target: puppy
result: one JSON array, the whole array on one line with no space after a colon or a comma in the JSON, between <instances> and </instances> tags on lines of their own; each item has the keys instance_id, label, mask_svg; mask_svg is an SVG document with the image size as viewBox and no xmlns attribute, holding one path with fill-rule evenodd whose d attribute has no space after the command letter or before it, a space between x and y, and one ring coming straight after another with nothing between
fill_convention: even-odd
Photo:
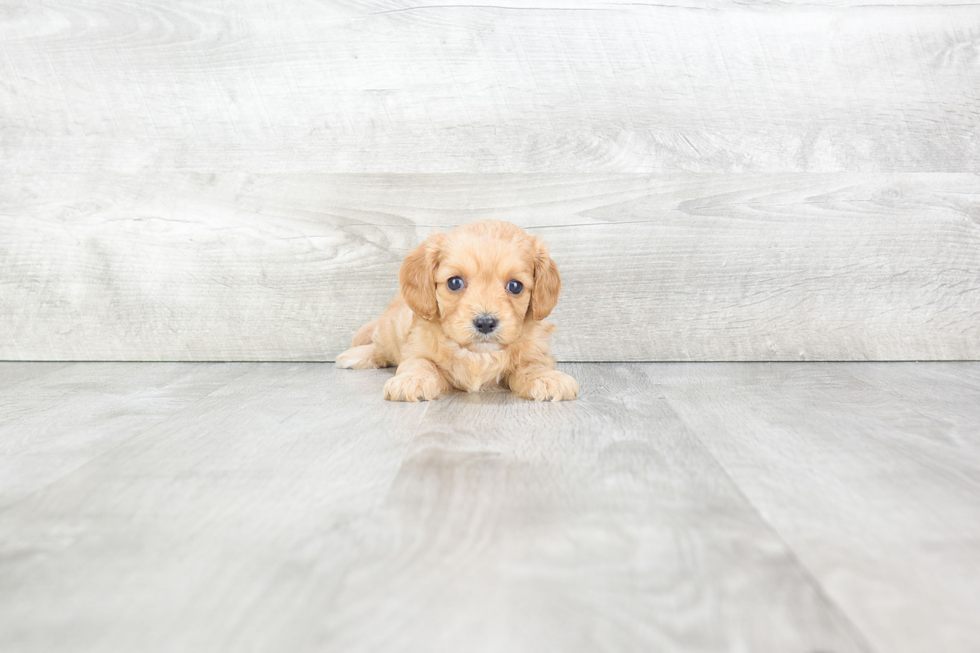
<instances>
[{"instance_id":1,"label":"puppy","mask_svg":"<svg viewBox=\"0 0 980 653\"><path fill-rule=\"evenodd\" d=\"M470 392L504 384L521 397L542 401L572 400L578 395L578 383L570 376L555 369L555 362L548 352L555 325L541 321L555 308L562 283L557 268L542 240L507 222L488 220L462 226L446 234L434 234L407 255L400 270L400 292L380 317L364 326L355 334L351 348L339 356L336 364L342 368L367 369L397 365L396 375L385 383L384 394L387 400L416 402L435 399L451 387Z\"/></svg>"}]
</instances>

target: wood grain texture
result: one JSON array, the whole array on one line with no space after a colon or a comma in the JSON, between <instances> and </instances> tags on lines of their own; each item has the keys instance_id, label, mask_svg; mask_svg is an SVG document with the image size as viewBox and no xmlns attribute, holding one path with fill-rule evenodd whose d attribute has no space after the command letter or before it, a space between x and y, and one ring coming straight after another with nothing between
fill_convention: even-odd
<instances>
[{"instance_id":1,"label":"wood grain texture","mask_svg":"<svg viewBox=\"0 0 980 653\"><path fill-rule=\"evenodd\" d=\"M166 364L158 365L112 364L57 364L29 363L42 374L5 388L0 396L0 510L49 485L109 451L245 372L241 365ZM0 363L0 378L17 371L17 363Z\"/></svg>"},{"instance_id":2,"label":"wood grain texture","mask_svg":"<svg viewBox=\"0 0 980 653\"><path fill-rule=\"evenodd\" d=\"M0 363L0 390L6 389L12 386L55 371L60 370L67 366L67 363L35 363L31 362L17 363L9 362L11 363Z\"/></svg>"},{"instance_id":3,"label":"wood grain texture","mask_svg":"<svg viewBox=\"0 0 980 653\"><path fill-rule=\"evenodd\" d=\"M357 328L380 313L397 290L397 270L404 253L432 231L488 217L508 219L547 239L564 276L563 296L552 318L559 326L553 351L562 360L859 360L980 358L980 178L975 174L540 175L284 175L163 173L108 178L101 175L13 176L15 190L0 199L8 228L0 231L0 359L211 360L330 360L346 348Z\"/></svg>"},{"instance_id":4,"label":"wood grain texture","mask_svg":"<svg viewBox=\"0 0 980 653\"><path fill-rule=\"evenodd\" d=\"M0 646L6 651L353 651L726 651L870 651L848 621L825 597L704 448L675 415L639 365L566 365L582 384L582 398L564 405L524 402L505 393L457 394L427 405L392 404L380 398L387 371L339 371L333 365L256 364L235 380L0 514ZM31 403L39 420L47 409Z\"/></svg>"},{"instance_id":5,"label":"wood grain texture","mask_svg":"<svg viewBox=\"0 0 980 653\"><path fill-rule=\"evenodd\" d=\"M968 653L980 649L976 618L980 610L980 400L980 367L974 363L922 364L825 364L685 366L652 366L645 368L671 405L717 459L771 527L777 530L807 569L877 650L901 653L928 650Z\"/></svg>"},{"instance_id":6,"label":"wood grain texture","mask_svg":"<svg viewBox=\"0 0 980 653\"><path fill-rule=\"evenodd\" d=\"M5 0L0 5L0 107L0 176L21 170L42 173L95 170L108 174L169 170L277 172L654 172L680 170L707 172L972 172L980 168L980 62L980 7L974 4L769 3L707 2L628 3L573 2L412 3L392 0L249 2L58 0L42 3Z\"/></svg>"},{"instance_id":7,"label":"wood grain texture","mask_svg":"<svg viewBox=\"0 0 980 653\"><path fill-rule=\"evenodd\" d=\"M977 277L980 193L980 5L957 2L744 3L725 0L671 0L665 3L572 1L413 4L402 0L261 2L0 0L0 360L330 360L347 346L350 333L387 304L400 256L431 229L484 217L509 218L550 238L566 273L566 295L558 310L557 356L567 360L980 359Z\"/></svg>"}]
</instances>

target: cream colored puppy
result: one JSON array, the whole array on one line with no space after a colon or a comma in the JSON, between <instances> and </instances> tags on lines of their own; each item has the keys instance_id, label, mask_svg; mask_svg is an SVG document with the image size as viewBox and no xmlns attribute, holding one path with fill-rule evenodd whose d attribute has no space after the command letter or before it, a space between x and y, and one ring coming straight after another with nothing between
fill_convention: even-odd
<instances>
[{"instance_id":1,"label":"cream colored puppy","mask_svg":"<svg viewBox=\"0 0 980 653\"><path fill-rule=\"evenodd\" d=\"M536 400L558 401L575 399L579 386L574 378L557 370L548 349L555 325L542 321L556 305L561 286L558 270L542 240L507 222L487 220L462 226L448 233L432 235L406 256L400 271L400 292L381 316L358 330L351 347L337 358L338 367L366 369L398 365L396 373L384 386L385 399L396 401L423 401L435 399L451 387L470 392L505 383L518 396Z\"/></svg>"}]
</instances>

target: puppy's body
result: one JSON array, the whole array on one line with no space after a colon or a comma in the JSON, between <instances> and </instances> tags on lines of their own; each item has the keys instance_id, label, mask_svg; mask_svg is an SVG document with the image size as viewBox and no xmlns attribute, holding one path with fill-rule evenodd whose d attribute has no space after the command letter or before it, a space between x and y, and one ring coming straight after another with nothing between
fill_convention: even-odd
<instances>
[{"instance_id":1,"label":"puppy's body","mask_svg":"<svg viewBox=\"0 0 980 653\"><path fill-rule=\"evenodd\" d=\"M432 400L451 387L470 392L503 384L521 396L532 399L558 401L576 398L578 386L573 378L555 370L549 351L554 325L540 321L553 309L560 291L560 276L542 241L507 222L485 221L466 225L446 234L434 234L406 257L400 272L401 291L380 318L365 325L354 337L353 347L337 358L338 367L372 368L398 365L397 374L385 384L385 397L394 401Z\"/></svg>"}]
</instances>

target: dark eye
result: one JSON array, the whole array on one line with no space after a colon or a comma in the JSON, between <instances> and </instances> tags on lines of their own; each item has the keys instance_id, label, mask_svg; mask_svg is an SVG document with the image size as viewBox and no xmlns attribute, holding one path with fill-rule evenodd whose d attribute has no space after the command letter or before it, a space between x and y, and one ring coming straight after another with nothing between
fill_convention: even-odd
<instances>
[{"instance_id":1,"label":"dark eye","mask_svg":"<svg viewBox=\"0 0 980 653\"><path fill-rule=\"evenodd\" d=\"M510 280L507 285L507 291L514 295L519 295L523 290L523 284L516 280Z\"/></svg>"},{"instance_id":2,"label":"dark eye","mask_svg":"<svg viewBox=\"0 0 980 653\"><path fill-rule=\"evenodd\" d=\"M449 290L454 291L459 291L464 287L465 283L461 277L456 276L448 279L446 283Z\"/></svg>"}]
</instances>

